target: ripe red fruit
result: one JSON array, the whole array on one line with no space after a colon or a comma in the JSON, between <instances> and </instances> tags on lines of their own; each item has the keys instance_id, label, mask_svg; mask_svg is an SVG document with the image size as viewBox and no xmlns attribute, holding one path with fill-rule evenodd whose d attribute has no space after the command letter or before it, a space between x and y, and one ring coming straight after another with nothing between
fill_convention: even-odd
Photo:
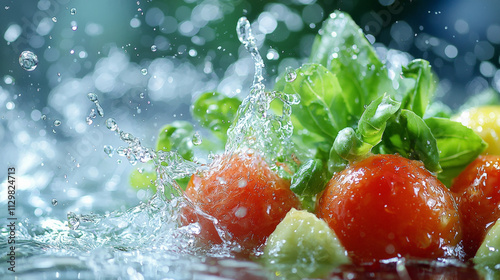
<instances>
[{"instance_id":1,"label":"ripe red fruit","mask_svg":"<svg viewBox=\"0 0 500 280\"><path fill-rule=\"evenodd\" d=\"M242 153L231 155L224 155L213 163L208 172L198 175L193 175L184 194L204 212L217 219L219 226L228 234L230 240L238 242L244 249L252 249L264 243L266 239L275 229L278 224L292 207L299 208L300 204L298 199L290 189L290 182L278 176L258 154L251 154ZM222 242L212 222L198 214L191 208L186 207L183 212L183 223L186 224L198 221L201 227L201 238L212 243L218 243Z\"/></svg>"},{"instance_id":2,"label":"ripe red fruit","mask_svg":"<svg viewBox=\"0 0 500 280\"><path fill-rule=\"evenodd\" d=\"M500 156L489 155L479 157L470 164L467 167L454 181L451 190L456 193L459 206L459 211L462 217L464 248L468 257L473 257L486 236L487 231L495 222L500 216Z\"/></svg>"},{"instance_id":3,"label":"ripe red fruit","mask_svg":"<svg viewBox=\"0 0 500 280\"><path fill-rule=\"evenodd\" d=\"M335 232L355 264L366 263L396 257L436 258L458 255L459 250L457 246L461 238L461 229L459 215L451 192L425 168L421 162L410 160L397 155L375 155L350 165L347 169L336 174L328 184L319 201L317 211L320 218L324 219Z\"/></svg>"}]
</instances>

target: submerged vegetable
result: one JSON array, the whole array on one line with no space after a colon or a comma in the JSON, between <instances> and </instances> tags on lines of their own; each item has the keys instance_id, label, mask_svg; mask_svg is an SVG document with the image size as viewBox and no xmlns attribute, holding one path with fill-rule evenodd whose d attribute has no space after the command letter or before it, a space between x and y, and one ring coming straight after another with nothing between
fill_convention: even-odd
<instances>
[{"instance_id":1,"label":"submerged vegetable","mask_svg":"<svg viewBox=\"0 0 500 280\"><path fill-rule=\"evenodd\" d=\"M451 193L418 161L414 161L395 155L374 155L358 162L352 163L348 168L334 176L327 186L319 201L317 213L333 229L355 263L371 262L396 257L414 257L434 259L440 257L458 257L460 252L458 245L461 239L461 227L458 211Z\"/></svg>"},{"instance_id":2,"label":"submerged vegetable","mask_svg":"<svg viewBox=\"0 0 500 280\"><path fill-rule=\"evenodd\" d=\"M290 182L279 177L268 165L260 155L248 153L241 153L232 155L224 154L211 165L210 170L203 174L193 175L185 192L185 196L200 210L217 219L217 225L227 233L228 240L238 242L244 249L253 249L264 243L266 239L274 230L289 210L300 206L299 200L290 189ZM183 224L199 222L201 229L200 237L209 242L217 244L222 242L214 226L212 221L199 214L192 207L185 207L183 215Z\"/></svg>"},{"instance_id":3,"label":"submerged vegetable","mask_svg":"<svg viewBox=\"0 0 500 280\"><path fill-rule=\"evenodd\" d=\"M487 155L489 156L481 156L474 161L455 179L451 189L458 196L459 209L463 223L463 234L464 248L467 256L471 257L475 255L486 234L487 230L491 228L497 219L500 218L500 156Z\"/></svg>"}]
</instances>

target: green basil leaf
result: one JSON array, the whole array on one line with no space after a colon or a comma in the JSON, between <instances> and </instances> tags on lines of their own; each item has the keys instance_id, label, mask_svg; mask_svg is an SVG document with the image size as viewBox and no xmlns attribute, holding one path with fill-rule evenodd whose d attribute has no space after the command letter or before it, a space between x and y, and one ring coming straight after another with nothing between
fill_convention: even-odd
<instances>
[{"instance_id":1,"label":"green basil leaf","mask_svg":"<svg viewBox=\"0 0 500 280\"><path fill-rule=\"evenodd\" d=\"M425 120L425 122L432 132L437 141L439 152L439 162L443 169L442 174L439 174L439 178L447 185L455 177L471 162L486 149L487 145L482 138L471 129L470 129L458 122L443 118L430 118Z\"/></svg>"},{"instance_id":2,"label":"green basil leaf","mask_svg":"<svg viewBox=\"0 0 500 280\"><path fill-rule=\"evenodd\" d=\"M413 111L417 116L423 117L432 94L434 93L435 87L435 80L428 61L421 59L415 59L409 63L406 67L403 67L402 73L405 78L413 80L414 84L403 98L402 103L402 108Z\"/></svg>"},{"instance_id":3,"label":"green basil leaf","mask_svg":"<svg viewBox=\"0 0 500 280\"><path fill-rule=\"evenodd\" d=\"M192 124L186 121L176 121L171 124L164 126L160 131L158 138L156 149L166 151L176 151L185 159L190 161L193 157L193 150L194 146L192 140L193 140L194 130Z\"/></svg>"},{"instance_id":4,"label":"green basil leaf","mask_svg":"<svg viewBox=\"0 0 500 280\"><path fill-rule=\"evenodd\" d=\"M423 119L411 111L402 108L399 113L389 120L381 143L378 149L379 152L388 154L397 153L404 157L422 161L427 169L433 172L441 172L442 169L439 163L438 145L436 140L433 135L431 130L426 124Z\"/></svg>"},{"instance_id":5,"label":"green basil leaf","mask_svg":"<svg viewBox=\"0 0 500 280\"><path fill-rule=\"evenodd\" d=\"M373 146L377 145L381 141L386 125L387 121L399 110L401 103L398 102L392 99L387 95L383 95L373 101L365 110L358 124L357 133L362 141L367 143Z\"/></svg>"},{"instance_id":6,"label":"green basil leaf","mask_svg":"<svg viewBox=\"0 0 500 280\"><path fill-rule=\"evenodd\" d=\"M364 107L376 98L384 93L394 96L395 92L385 66L379 59L370 43L366 39L359 26L351 19L349 15L339 11L335 11L324 23L320 31L313 44L310 61L314 63L320 63L328 69L335 73L344 95L348 97L343 105L352 115L360 117L364 110Z\"/></svg>"},{"instance_id":7,"label":"green basil leaf","mask_svg":"<svg viewBox=\"0 0 500 280\"><path fill-rule=\"evenodd\" d=\"M443 103L439 101L433 101L428 107L423 118L425 119L433 117L445 118L449 118L453 115L453 111L450 107Z\"/></svg>"},{"instance_id":8,"label":"green basil leaf","mask_svg":"<svg viewBox=\"0 0 500 280\"><path fill-rule=\"evenodd\" d=\"M235 118L238 108L241 102L238 98L232 97L228 97L216 92L206 92L201 95L194 101L191 109L193 117L200 122L201 126L209 129L215 133L215 135L225 141L227 137L227 131L231 124Z\"/></svg>"},{"instance_id":9,"label":"green basil leaf","mask_svg":"<svg viewBox=\"0 0 500 280\"><path fill-rule=\"evenodd\" d=\"M340 156L336 150L336 146L337 145L333 144L330 150L328 162L328 171L331 173L335 173L341 171L346 168L349 162L345 159Z\"/></svg>"},{"instance_id":10,"label":"green basil leaf","mask_svg":"<svg viewBox=\"0 0 500 280\"><path fill-rule=\"evenodd\" d=\"M423 119L412 111L403 109L400 116L405 124L405 127L408 133L409 139L415 159L418 159L422 161L427 169L433 172L441 172L442 168L440 165L438 145L436 139L430 129L426 124Z\"/></svg>"},{"instance_id":11,"label":"green basil leaf","mask_svg":"<svg viewBox=\"0 0 500 280\"><path fill-rule=\"evenodd\" d=\"M348 126L349 114L345 109L346 100L334 74L324 67L318 64L306 64L295 71L296 78L292 81L287 82L283 81L284 77L276 84L276 90L282 91L291 94L296 94L300 95L301 100L299 104L292 107L293 113L303 127L308 130L326 139L332 143L338 131L344 127Z\"/></svg>"},{"instance_id":12,"label":"green basil leaf","mask_svg":"<svg viewBox=\"0 0 500 280\"><path fill-rule=\"evenodd\" d=\"M291 184L290 189L295 193L300 196L312 196L317 194L323 190L326 184L329 180L331 176L325 169L323 164L321 160L317 159L311 159L302 165L299 169L293 176L291 180Z\"/></svg>"},{"instance_id":13,"label":"green basil leaf","mask_svg":"<svg viewBox=\"0 0 500 280\"><path fill-rule=\"evenodd\" d=\"M356 160L366 155L371 152L372 148L380 142L383 136L386 126L387 121L399 110L400 103L391 99L390 97L383 95L372 102L366 109L360 119L356 131L350 127L345 128L339 132L333 144L333 148L338 155L344 159L351 161Z\"/></svg>"}]
</instances>

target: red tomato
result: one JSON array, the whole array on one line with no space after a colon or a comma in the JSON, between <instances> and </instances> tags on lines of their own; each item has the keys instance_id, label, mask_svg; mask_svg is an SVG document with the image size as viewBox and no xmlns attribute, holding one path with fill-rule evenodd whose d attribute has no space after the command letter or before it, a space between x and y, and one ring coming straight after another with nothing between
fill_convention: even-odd
<instances>
[{"instance_id":1,"label":"red tomato","mask_svg":"<svg viewBox=\"0 0 500 280\"><path fill-rule=\"evenodd\" d=\"M204 212L217 219L219 226L230 235L230 240L238 242L244 249L252 249L264 243L266 239L273 231L289 210L294 207L299 209L300 201L290 189L290 182L279 177L267 164L261 157L255 154L237 154L232 156L224 155L212 164L210 169L207 173L199 175L193 175L184 194ZM186 224L198 221L201 227L201 238L213 243L222 243L212 222L196 213L190 208L186 208L183 217L183 223Z\"/></svg>"},{"instance_id":2,"label":"red tomato","mask_svg":"<svg viewBox=\"0 0 500 280\"><path fill-rule=\"evenodd\" d=\"M370 263L378 260L399 257L435 258L450 256L458 256L458 244L461 238L461 229L458 211L451 192L426 169L421 162L410 160L397 155L375 155L361 161L354 163L331 179L319 200L317 211L320 218L324 219L335 232L355 263Z\"/></svg>"},{"instance_id":3,"label":"red tomato","mask_svg":"<svg viewBox=\"0 0 500 280\"><path fill-rule=\"evenodd\" d=\"M459 209L462 219L464 247L466 253L468 257L473 257L481 244L488 230L500 216L500 156L489 155L479 157L468 166L454 181L451 190L457 194Z\"/></svg>"}]
</instances>

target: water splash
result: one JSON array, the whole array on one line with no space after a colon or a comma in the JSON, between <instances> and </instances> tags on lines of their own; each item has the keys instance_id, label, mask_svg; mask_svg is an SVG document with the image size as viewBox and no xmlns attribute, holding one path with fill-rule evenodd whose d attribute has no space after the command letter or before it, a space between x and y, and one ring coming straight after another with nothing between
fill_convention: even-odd
<instances>
[{"instance_id":1,"label":"water splash","mask_svg":"<svg viewBox=\"0 0 500 280\"><path fill-rule=\"evenodd\" d=\"M250 23L246 17L241 17L238 21L236 29L239 41L243 44L252 57L254 61L255 70L254 79L252 87L255 91L264 90L264 86L263 82L264 80L262 72L265 66L262 58L259 52L255 41L255 37L253 36L251 28Z\"/></svg>"},{"instance_id":2,"label":"water splash","mask_svg":"<svg viewBox=\"0 0 500 280\"><path fill-rule=\"evenodd\" d=\"M233 257L232 252L242 250L238 245L230 242L208 248L199 245L196 236L202 230L197 222L184 226L179 221L182 209L186 206L195 208L188 199L184 198L182 190L175 180L206 170L206 167L194 162L187 161L175 152L156 151L142 145L141 141L131 133L123 130L113 118L109 118L104 121L105 127L119 137L124 144L115 149L110 146L104 146L104 152L109 156L116 155L127 159L131 165L147 163L152 166L156 176L154 183L158 191L149 200L127 210L115 211L106 215L84 214L69 212L65 222L48 218L36 233L30 232L26 233L26 239L41 245L43 250L64 251L77 256L83 267L103 277L126 274L124 278L140 271L151 273L147 268L156 269L164 267L175 269L176 265L166 266L175 256L198 256ZM291 104L298 104L298 96L276 92L265 92L264 79L262 75L264 64L257 48L248 20L238 21L238 36L255 61L255 72L254 81L250 92L239 109L237 121L229 131L229 143L227 149L238 148L255 148L274 156L285 154L290 147L287 143L293 128L290 120ZM96 114L104 115L96 94L90 92L87 96L97 107L91 109L90 120L94 119ZM270 104L274 99L283 103L283 114L279 116L270 111ZM194 145L203 144L199 132L192 140ZM222 240L228 240L228 234L216 226ZM246 209L239 209L237 215L247 216ZM199 211L199 214L217 223L215 219ZM241 181L238 187L245 188L247 181ZM139 259L137 266L134 267L129 263ZM191 267L189 262L185 267Z\"/></svg>"},{"instance_id":3,"label":"water splash","mask_svg":"<svg viewBox=\"0 0 500 280\"><path fill-rule=\"evenodd\" d=\"M95 104L97 111L100 117L104 117L104 111L99 102L97 94L93 93L88 93L87 96L89 100Z\"/></svg>"},{"instance_id":4,"label":"water splash","mask_svg":"<svg viewBox=\"0 0 500 280\"><path fill-rule=\"evenodd\" d=\"M291 120L291 105L299 103L300 99L298 95L294 94L287 94L275 91L269 92L265 92L264 79L262 75L264 64L256 44L255 39L252 33L251 26L247 18L243 17L239 19L236 30L240 41L245 47L250 54L254 62L255 68L254 78L250 93L243 101L237 113L236 122L232 125L228 131L228 142L226 145L226 152L232 152L239 149L251 149L263 152L270 162L276 162L276 158L289 157L290 151L294 148L290 138L293 132L293 126ZM282 106L282 114L278 115L271 110L271 103L275 100L279 100Z\"/></svg>"}]
</instances>

